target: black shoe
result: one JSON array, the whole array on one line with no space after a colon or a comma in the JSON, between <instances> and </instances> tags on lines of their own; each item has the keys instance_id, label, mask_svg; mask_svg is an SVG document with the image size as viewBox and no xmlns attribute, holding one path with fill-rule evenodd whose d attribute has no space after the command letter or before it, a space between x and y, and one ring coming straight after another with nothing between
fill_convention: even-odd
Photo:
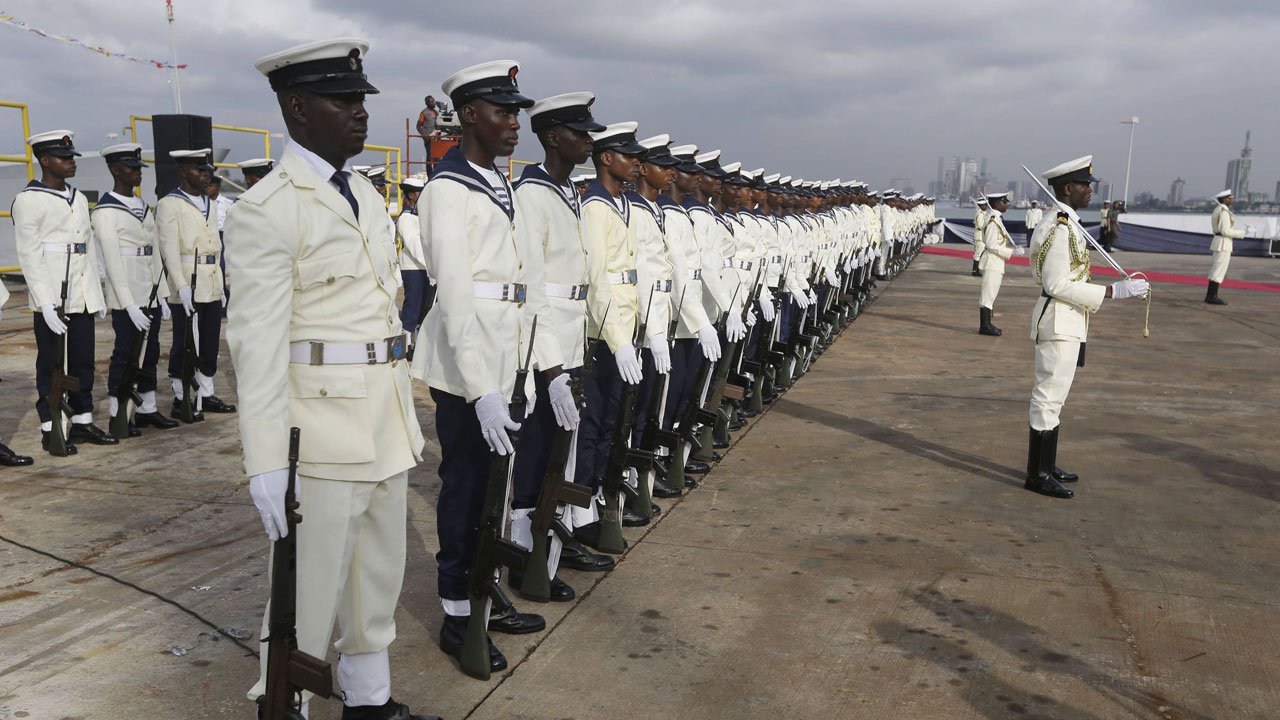
<instances>
[{"instance_id":1,"label":"black shoe","mask_svg":"<svg viewBox=\"0 0 1280 720\"><path fill-rule=\"evenodd\" d=\"M621 516L621 523L623 527L638 527L648 525L652 519L644 516L627 509L623 509Z\"/></svg>"},{"instance_id":2,"label":"black shoe","mask_svg":"<svg viewBox=\"0 0 1280 720\"><path fill-rule=\"evenodd\" d=\"M1033 478L1027 478L1024 484L1024 488L1040 494L1052 497L1066 499L1072 498L1074 495L1073 491L1065 487L1051 475L1043 475Z\"/></svg>"},{"instance_id":3,"label":"black shoe","mask_svg":"<svg viewBox=\"0 0 1280 720\"><path fill-rule=\"evenodd\" d=\"M680 498L683 494L682 490L670 484L659 478L655 477L652 492L653 497L664 499Z\"/></svg>"},{"instance_id":4,"label":"black shoe","mask_svg":"<svg viewBox=\"0 0 1280 720\"><path fill-rule=\"evenodd\" d=\"M655 503L651 503L650 507L650 511L651 517L657 517L661 512L661 507Z\"/></svg>"},{"instance_id":5,"label":"black shoe","mask_svg":"<svg viewBox=\"0 0 1280 720\"><path fill-rule=\"evenodd\" d=\"M0 465L7 466L26 466L34 464L33 458L28 456L19 455L4 444L0 444Z\"/></svg>"},{"instance_id":6,"label":"black shoe","mask_svg":"<svg viewBox=\"0 0 1280 720\"><path fill-rule=\"evenodd\" d=\"M709 472L711 468L708 463L700 460L691 459L685 464L684 471L687 477L688 474L704 474ZM688 481L686 479L686 485L688 485Z\"/></svg>"},{"instance_id":7,"label":"black shoe","mask_svg":"<svg viewBox=\"0 0 1280 720\"><path fill-rule=\"evenodd\" d=\"M78 441L96 445L117 445L119 440L91 423L77 424L79 423L73 423L68 434L68 441Z\"/></svg>"},{"instance_id":8,"label":"black shoe","mask_svg":"<svg viewBox=\"0 0 1280 720\"><path fill-rule=\"evenodd\" d=\"M536 633L545 629L546 625L545 619L541 615L530 613L520 613L513 604L509 604L500 610L496 608L491 612L487 628L491 632L496 632L515 635Z\"/></svg>"},{"instance_id":9,"label":"black shoe","mask_svg":"<svg viewBox=\"0 0 1280 720\"><path fill-rule=\"evenodd\" d=\"M143 434L140 428L135 422L129 422L127 426L129 431L127 431L128 437L133 438L139 437Z\"/></svg>"},{"instance_id":10,"label":"black shoe","mask_svg":"<svg viewBox=\"0 0 1280 720\"><path fill-rule=\"evenodd\" d=\"M456 617L445 614L441 628L438 645L443 652L459 661L470 617ZM491 638L486 637L489 655L491 672L500 672L508 667L507 660L492 642Z\"/></svg>"},{"instance_id":11,"label":"black shoe","mask_svg":"<svg viewBox=\"0 0 1280 720\"><path fill-rule=\"evenodd\" d=\"M726 440L722 441L713 441L713 448L718 449L725 449L729 447L730 443ZM721 456L717 453L712 455L715 462L720 462ZM731 431L734 428L730 427Z\"/></svg>"},{"instance_id":12,"label":"black shoe","mask_svg":"<svg viewBox=\"0 0 1280 720\"><path fill-rule=\"evenodd\" d=\"M214 396L203 397L202 406L202 410L213 413L235 413L237 409L235 405L227 403Z\"/></svg>"},{"instance_id":13,"label":"black shoe","mask_svg":"<svg viewBox=\"0 0 1280 720\"><path fill-rule=\"evenodd\" d=\"M171 429L179 426L181 422L165 416L158 411L150 413L135 413L134 422L140 427L152 427L160 429Z\"/></svg>"},{"instance_id":14,"label":"black shoe","mask_svg":"<svg viewBox=\"0 0 1280 720\"><path fill-rule=\"evenodd\" d=\"M42 431L42 436L41 445L43 450L52 454L54 454L50 450L50 441L51 431ZM66 443L66 456L76 455L78 451L75 445L68 439Z\"/></svg>"},{"instance_id":15,"label":"black shoe","mask_svg":"<svg viewBox=\"0 0 1280 720\"><path fill-rule=\"evenodd\" d=\"M1066 483L1077 482L1079 478L1078 474L1063 469L1055 466L1052 475L1054 479L1061 483Z\"/></svg>"},{"instance_id":16,"label":"black shoe","mask_svg":"<svg viewBox=\"0 0 1280 720\"><path fill-rule=\"evenodd\" d=\"M745 419L755 418L758 414L757 412L745 407L739 410L739 417Z\"/></svg>"},{"instance_id":17,"label":"black shoe","mask_svg":"<svg viewBox=\"0 0 1280 720\"><path fill-rule=\"evenodd\" d=\"M551 578L549 598L550 602L571 602L576 596L576 591L557 576ZM523 573L513 569L508 572L507 582L510 587L518 591L523 583Z\"/></svg>"},{"instance_id":18,"label":"black shoe","mask_svg":"<svg viewBox=\"0 0 1280 720\"><path fill-rule=\"evenodd\" d=\"M432 715L420 715L411 713L407 706L397 702L393 699L389 699L383 706L344 706L340 720L441 720L440 716Z\"/></svg>"},{"instance_id":19,"label":"black shoe","mask_svg":"<svg viewBox=\"0 0 1280 720\"><path fill-rule=\"evenodd\" d=\"M694 475L686 474L684 478L684 482L685 488L689 489L693 489L699 487L699 482Z\"/></svg>"},{"instance_id":20,"label":"black shoe","mask_svg":"<svg viewBox=\"0 0 1280 720\"><path fill-rule=\"evenodd\" d=\"M613 557L592 553L580 542L575 539L563 544L561 552L559 566L565 568L586 572L602 572L610 570L616 565Z\"/></svg>"},{"instance_id":21,"label":"black shoe","mask_svg":"<svg viewBox=\"0 0 1280 720\"><path fill-rule=\"evenodd\" d=\"M171 415L180 420L182 419L181 406L182 404L180 400L175 399L173 405ZM193 416L193 422L201 422L205 419L202 412L195 412Z\"/></svg>"}]
</instances>

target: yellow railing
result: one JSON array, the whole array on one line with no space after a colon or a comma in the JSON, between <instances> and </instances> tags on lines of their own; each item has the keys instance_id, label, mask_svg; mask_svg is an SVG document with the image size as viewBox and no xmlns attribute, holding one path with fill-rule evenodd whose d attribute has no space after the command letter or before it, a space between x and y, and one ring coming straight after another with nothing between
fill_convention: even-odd
<instances>
[{"instance_id":1,"label":"yellow railing","mask_svg":"<svg viewBox=\"0 0 1280 720\"><path fill-rule=\"evenodd\" d=\"M270 131L263 129L217 124L212 124L212 129L219 130L263 135L264 149L263 157L271 157ZM147 122L152 122L152 116L131 115L129 119L129 128L132 142L137 144L137 125L138 121ZM215 163L215 167L233 169L237 167L234 163Z\"/></svg>"},{"instance_id":2,"label":"yellow railing","mask_svg":"<svg viewBox=\"0 0 1280 720\"><path fill-rule=\"evenodd\" d=\"M22 131L22 145L24 149L24 155L0 155L0 163L22 163L26 165L28 182L34 179L34 161L30 147L25 141L30 135L30 130L28 106L24 103L20 103L9 101L0 101L0 107L19 109L21 113ZM0 217L11 217L10 211L6 209L0 212ZM0 268L0 272L6 271L16 272L19 268L8 269Z\"/></svg>"},{"instance_id":3,"label":"yellow railing","mask_svg":"<svg viewBox=\"0 0 1280 720\"><path fill-rule=\"evenodd\" d=\"M389 186L394 184L397 208L403 208L403 193L399 186L404 177L401 167L401 156L402 152L399 147L366 144L363 152L379 152L385 154L384 166L386 180ZM390 193L385 200L389 208L390 202Z\"/></svg>"}]
</instances>

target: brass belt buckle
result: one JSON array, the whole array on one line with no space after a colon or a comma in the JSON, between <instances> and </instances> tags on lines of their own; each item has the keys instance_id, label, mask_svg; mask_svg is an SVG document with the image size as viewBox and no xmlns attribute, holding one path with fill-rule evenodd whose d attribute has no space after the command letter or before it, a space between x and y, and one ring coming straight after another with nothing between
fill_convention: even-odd
<instances>
[{"instance_id":1,"label":"brass belt buckle","mask_svg":"<svg viewBox=\"0 0 1280 720\"><path fill-rule=\"evenodd\" d=\"M313 342L308 343L310 344L310 365L315 366L320 366L324 365L324 358L323 356L324 342Z\"/></svg>"}]
</instances>

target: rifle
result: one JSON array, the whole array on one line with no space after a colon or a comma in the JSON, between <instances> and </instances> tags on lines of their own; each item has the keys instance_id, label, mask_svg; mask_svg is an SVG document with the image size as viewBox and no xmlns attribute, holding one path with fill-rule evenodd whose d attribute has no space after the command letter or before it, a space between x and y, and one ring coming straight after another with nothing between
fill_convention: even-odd
<instances>
[{"instance_id":1,"label":"rifle","mask_svg":"<svg viewBox=\"0 0 1280 720\"><path fill-rule=\"evenodd\" d=\"M288 453L289 467L285 498L287 533L273 543L271 593L267 638L262 639L268 644L265 694L260 699L263 720L297 720L301 718L301 692L306 690L321 698L330 698L333 694L331 665L324 660L302 652L297 648L296 613L297 527L302 521L295 492L300 439L300 428L291 427Z\"/></svg>"},{"instance_id":2,"label":"rifle","mask_svg":"<svg viewBox=\"0 0 1280 720\"><path fill-rule=\"evenodd\" d=\"M67 436L67 427L62 423L67 394L78 391L80 387L79 379L67 375L65 368L70 329L68 316L65 312L68 293L70 266L74 255L68 252L60 294L60 300L57 315L68 326L55 348L50 390L47 399L52 425L49 437L48 450L50 454L59 457L65 457L72 453Z\"/></svg>"},{"instance_id":3,"label":"rifle","mask_svg":"<svg viewBox=\"0 0 1280 720\"><path fill-rule=\"evenodd\" d=\"M530 513L532 544L524 570L522 584L518 592L522 597L539 602L547 602L550 596L549 543L548 533L553 530L564 542L572 537L572 532L557 517L557 508L562 503L589 509L592 496L590 489L566 479L566 470L574 445L575 432L557 426L546 473L535 509ZM587 342L583 362L578 371L579 379L589 377L594 363L595 350L601 339L599 335ZM585 408L580 381L571 383L578 405ZM611 308L611 301L601 321L602 330Z\"/></svg>"},{"instance_id":4,"label":"rifle","mask_svg":"<svg viewBox=\"0 0 1280 720\"><path fill-rule=\"evenodd\" d=\"M639 384L632 385L624 382L619 412L616 418L602 484L604 506L601 512L599 550L604 553L621 554L626 546L621 529L621 494L624 483L621 477L628 467L627 459L634 418L634 410ZM632 347L639 356L639 344L644 338L653 295L651 291L649 298L649 305L644 316L638 319Z\"/></svg>"},{"instance_id":5,"label":"rifle","mask_svg":"<svg viewBox=\"0 0 1280 720\"><path fill-rule=\"evenodd\" d=\"M652 516L652 497L648 474L662 472L661 467L655 460L658 446L666 447L673 455L679 444L679 434L662 430L662 417L670 376L669 371L651 385L644 426L639 444L628 452L627 463L637 471L637 489L627 495L627 509L648 519ZM673 345L676 331L687 287L682 292L680 302L669 320L666 336L669 350Z\"/></svg>"},{"instance_id":6,"label":"rifle","mask_svg":"<svg viewBox=\"0 0 1280 720\"><path fill-rule=\"evenodd\" d=\"M128 362L115 395L117 399L117 413L110 418L109 430L112 436L122 440L129 437L129 428L130 414L128 404L131 401L140 406L142 400L136 389L142 358L150 330L137 332L131 347ZM152 287L146 309L146 315L150 318L157 299L158 290L163 275L163 270Z\"/></svg>"},{"instance_id":7,"label":"rifle","mask_svg":"<svg viewBox=\"0 0 1280 720\"><path fill-rule=\"evenodd\" d=\"M494 575L502 568L524 569L528 563L529 551L502 536L513 454L490 456L490 469L482 512L474 562L468 580L468 595L470 614L460 658L460 666L465 674L486 681L491 675L487 641L488 600L502 600ZM526 401L525 384L532 358L538 320L534 317L524 365L517 369L510 408L512 417L524 419ZM508 431L513 447L518 447L518 431Z\"/></svg>"},{"instance_id":8,"label":"rifle","mask_svg":"<svg viewBox=\"0 0 1280 720\"><path fill-rule=\"evenodd\" d=\"M196 416L198 412L197 384L195 377L199 359L194 337L197 325L197 314L194 307L200 256L198 252L194 257L193 269L190 284L191 288L193 309L187 320L187 327L184 335L183 358L180 378L183 389L183 397L179 404L178 418L188 424L196 422Z\"/></svg>"}]
</instances>

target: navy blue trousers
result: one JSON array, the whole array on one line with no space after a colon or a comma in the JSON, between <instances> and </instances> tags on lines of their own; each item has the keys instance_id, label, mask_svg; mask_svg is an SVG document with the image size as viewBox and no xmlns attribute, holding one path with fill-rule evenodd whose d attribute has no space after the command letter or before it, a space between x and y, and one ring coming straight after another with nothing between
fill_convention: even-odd
<instances>
[{"instance_id":1,"label":"navy blue trousers","mask_svg":"<svg viewBox=\"0 0 1280 720\"><path fill-rule=\"evenodd\" d=\"M666 377L658 374L655 367L651 350L644 347L641 351L641 359L643 372L642 381L639 386L633 414L633 424L631 436L631 444L633 448L640 445L646 420L649 414L650 404L653 400L653 395L660 392L663 388L663 381Z\"/></svg>"},{"instance_id":2,"label":"navy blue trousers","mask_svg":"<svg viewBox=\"0 0 1280 720\"><path fill-rule=\"evenodd\" d=\"M115 396L123 379L125 369L130 360L129 356L139 332L133 324L125 310L112 310L111 314L113 327L115 332L115 343L110 361L108 373L108 394ZM157 369L160 351L159 335L162 312L158 306L150 311L151 322L141 362L138 369L136 390L140 393L157 390Z\"/></svg>"},{"instance_id":3,"label":"navy blue trousers","mask_svg":"<svg viewBox=\"0 0 1280 720\"><path fill-rule=\"evenodd\" d=\"M536 402L532 414L526 417L519 432L519 446L513 462L513 509L530 509L536 507L547 472L553 443L560 430L548 397L547 384L541 373L534 372Z\"/></svg>"},{"instance_id":4,"label":"navy blue trousers","mask_svg":"<svg viewBox=\"0 0 1280 720\"><path fill-rule=\"evenodd\" d=\"M67 327L65 338L66 345L67 375L79 380L79 391L67 394L67 415L80 414L93 411L92 392L94 381L94 313L73 313L66 316L65 320ZM35 404L41 422L49 422L52 417L47 399L52 387L52 379L55 363L64 339L49 330L42 313L36 312L34 316L34 328L37 346L36 367L36 381L38 396Z\"/></svg>"},{"instance_id":5,"label":"navy blue trousers","mask_svg":"<svg viewBox=\"0 0 1280 720\"><path fill-rule=\"evenodd\" d=\"M194 303L199 331L199 341L197 347L198 360L197 369L206 377L213 377L217 372L218 349L223 313L223 309L220 301ZM183 361L185 339L190 323L189 319L181 303L170 303L173 330L171 351L169 356L168 373L170 378L181 378Z\"/></svg>"},{"instance_id":6,"label":"navy blue trousers","mask_svg":"<svg viewBox=\"0 0 1280 720\"><path fill-rule=\"evenodd\" d=\"M575 483L590 487L593 491L599 488L605 471L613 432L618 418L624 381L618 371L615 359L606 342L596 343L594 362L590 376L584 379L586 407L582 415L579 430L575 477Z\"/></svg>"},{"instance_id":7,"label":"navy blue trousers","mask_svg":"<svg viewBox=\"0 0 1280 720\"><path fill-rule=\"evenodd\" d=\"M671 378L668 389L668 400L665 415L663 419L663 428L669 430L674 428L694 388L697 377L705 358L697 339L677 339L671 352L672 358Z\"/></svg>"},{"instance_id":8,"label":"navy blue trousers","mask_svg":"<svg viewBox=\"0 0 1280 720\"><path fill-rule=\"evenodd\" d=\"M467 577L474 564L475 554L491 462L494 457L482 436L474 405L463 398L431 387L430 394L436 406L435 419L438 438L441 448L441 460L438 472L441 479L441 489L436 503L438 550L436 557L438 568L438 591L441 598L449 600L467 600Z\"/></svg>"},{"instance_id":9,"label":"navy blue trousers","mask_svg":"<svg viewBox=\"0 0 1280 720\"><path fill-rule=\"evenodd\" d=\"M404 297L400 315L403 328L411 334L415 334L425 316L428 303L434 296L436 288L429 283L427 271L423 270L402 270Z\"/></svg>"},{"instance_id":10,"label":"navy blue trousers","mask_svg":"<svg viewBox=\"0 0 1280 720\"><path fill-rule=\"evenodd\" d=\"M779 294L779 342L784 345L790 341L796 325L796 320L799 310L793 301L791 293L784 292Z\"/></svg>"}]
</instances>

